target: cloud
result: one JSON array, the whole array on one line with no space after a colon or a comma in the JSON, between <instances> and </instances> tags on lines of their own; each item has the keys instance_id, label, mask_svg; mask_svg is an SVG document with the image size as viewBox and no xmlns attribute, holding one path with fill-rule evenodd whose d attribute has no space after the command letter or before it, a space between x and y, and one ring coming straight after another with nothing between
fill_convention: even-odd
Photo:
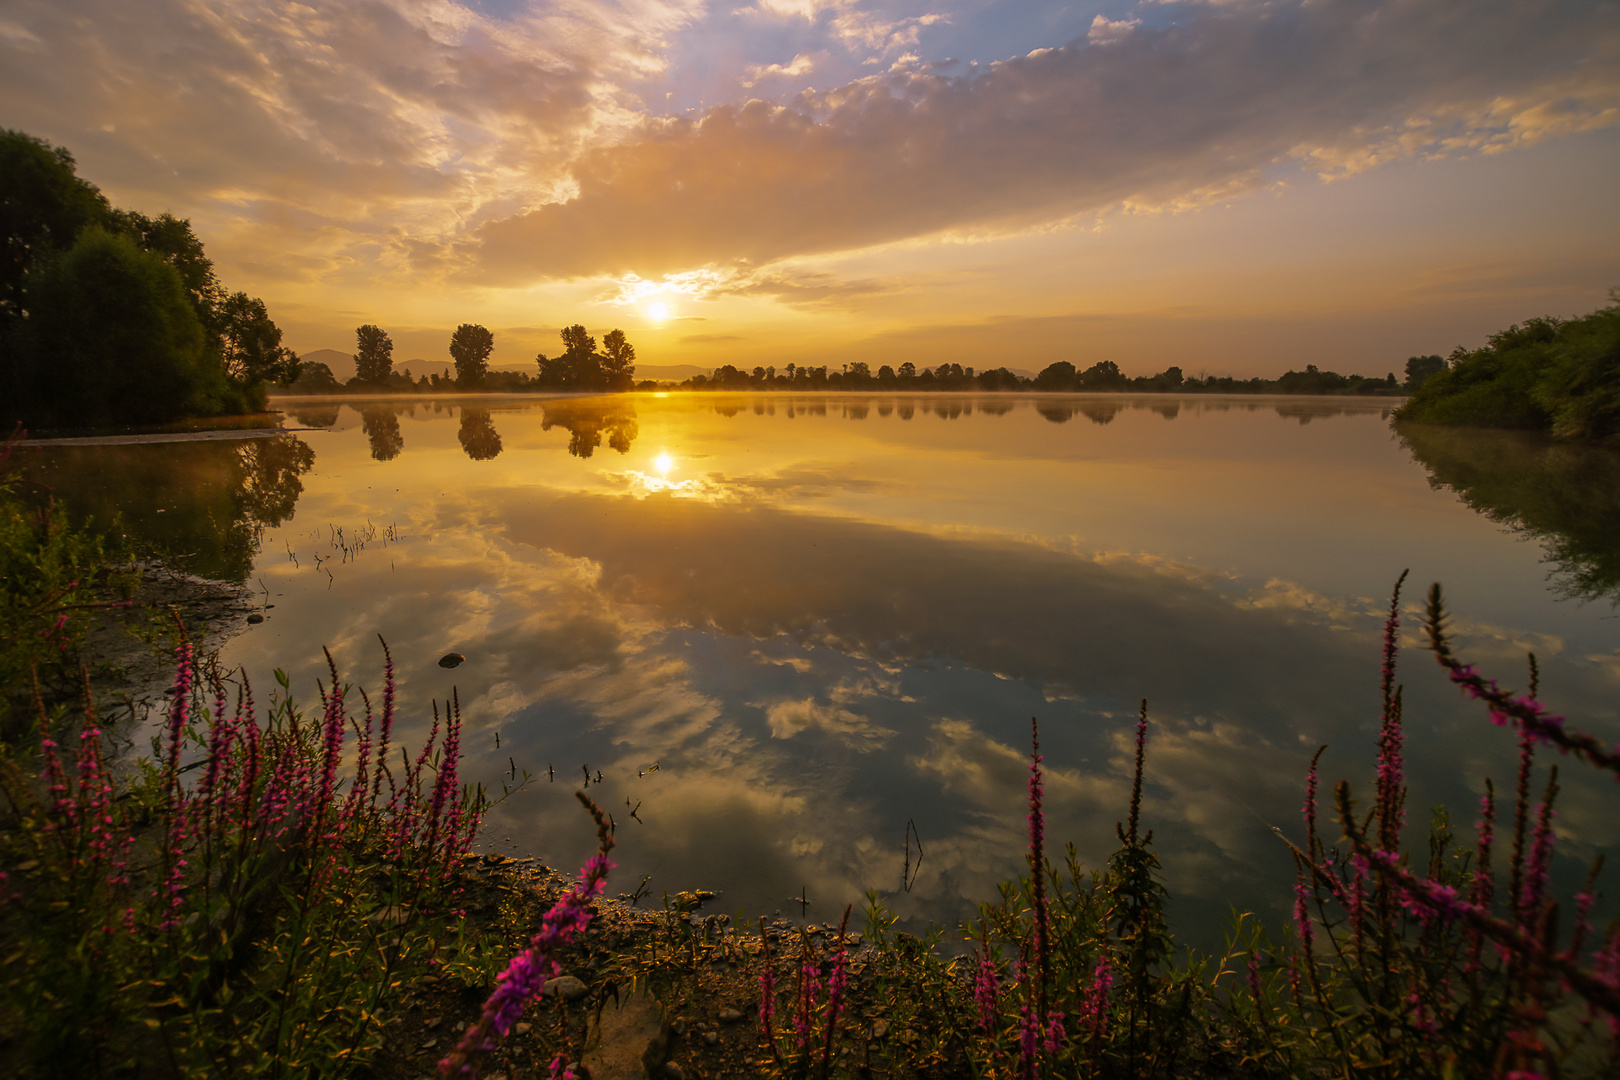
<instances>
[{"instance_id":1,"label":"cloud","mask_svg":"<svg viewBox=\"0 0 1620 1080\"><path fill-rule=\"evenodd\" d=\"M108 187L116 200L152 213L170 208L198 219L211 243L234 249L238 263L308 265L280 276L337 279L388 269L405 275L441 273L456 255L444 242L472 224L517 213L566 193L566 164L578 145L630 125L632 100L617 86L658 68L663 37L701 8L700 0L561 1L508 20L491 19L448 0L395 3L373 0L311 6L252 0L222 6L159 0L136 7L111 0L22 0L9 6L0 42L0 89L10 125L70 145L87 177Z\"/></svg>"},{"instance_id":2,"label":"cloud","mask_svg":"<svg viewBox=\"0 0 1620 1080\"><path fill-rule=\"evenodd\" d=\"M753 87L765 79L776 76L795 77L811 73L815 67L815 60L809 54L797 54L789 64L750 65L741 83L743 87Z\"/></svg>"},{"instance_id":3,"label":"cloud","mask_svg":"<svg viewBox=\"0 0 1620 1080\"><path fill-rule=\"evenodd\" d=\"M1140 24L1140 20L1134 19L1112 21L1097 13L1088 31L1087 39L1090 43L1100 45L1115 43L1130 35Z\"/></svg>"},{"instance_id":4,"label":"cloud","mask_svg":"<svg viewBox=\"0 0 1620 1080\"><path fill-rule=\"evenodd\" d=\"M1138 27L1101 48L1079 42L949 76L912 67L869 76L825 92L804 91L786 105L761 101L719 106L693 117L646 117L615 144L584 151L571 169L577 195L478 228L476 256L484 280L507 282L599 274L660 274L709 265L758 267L792 255L853 249L945 233L1014 230L1116 207L1150 211L1226 200L1263 186L1279 169L1301 167L1335 177L1400 158L1491 152L1620 121L1620 32L1604 10L1571 0L1529 7L1515 3L1321 0L1224 7L1160 28Z\"/></svg>"}]
</instances>

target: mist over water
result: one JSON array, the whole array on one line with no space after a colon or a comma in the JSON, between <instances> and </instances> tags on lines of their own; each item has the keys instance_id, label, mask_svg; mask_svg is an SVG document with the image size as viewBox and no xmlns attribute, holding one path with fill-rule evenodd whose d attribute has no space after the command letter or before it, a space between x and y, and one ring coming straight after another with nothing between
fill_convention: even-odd
<instances>
[{"instance_id":1,"label":"mist over water","mask_svg":"<svg viewBox=\"0 0 1620 1080\"><path fill-rule=\"evenodd\" d=\"M1213 948L1233 907L1280 918L1290 900L1292 861L1272 827L1296 837L1306 763L1324 742L1323 776L1369 793L1378 710L1378 636L1393 581L1408 566L1414 607L1431 580L1445 582L1462 654L1508 685L1522 685L1527 648L1543 661L1543 698L1575 725L1614 740L1620 630L1613 608L1617 533L1591 521L1616 495L1589 491L1618 473L1608 452L1503 454L1507 434L1392 432L1385 401L1143 397L628 395L606 398L285 403L291 434L257 443L95 448L43 453L35 464L71 506L124 514L132 527L207 572L250 583L273 607L223 649L267 695L278 666L310 703L328 645L352 684L380 688L384 637L400 670L401 737L423 739L431 700L457 692L466 722L464 775L495 788L526 770L538 779L491 813L485 846L570 868L593 846L570 793L583 781L618 823L620 868L609 890L715 888L723 911L798 913L788 896L809 895L808 920L826 922L874 887L907 919L957 921L1022 867L1029 717L1041 719L1050 841L1101 867L1127 809L1131 726L1144 696L1152 719L1144 806L1184 941ZM1509 776L1514 741L1451 690L1418 642L1413 613L1403 660L1413 830L1442 802L1466 835L1484 775ZM1561 802L1565 865L1616 843L1616 828L1575 769ZM907 892L902 882L908 826L924 850ZM436 665L450 651L468 658L452 672Z\"/></svg>"}]
</instances>

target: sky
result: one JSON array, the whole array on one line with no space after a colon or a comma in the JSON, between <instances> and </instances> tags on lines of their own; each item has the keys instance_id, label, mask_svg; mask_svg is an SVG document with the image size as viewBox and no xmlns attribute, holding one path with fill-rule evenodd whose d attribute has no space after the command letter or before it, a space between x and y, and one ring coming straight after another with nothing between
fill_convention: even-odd
<instances>
[{"instance_id":1,"label":"sky","mask_svg":"<svg viewBox=\"0 0 1620 1080\"><path fill-rule=\"evenodd\" d=\"M1373 376L1400 370L1408 356L1482 345L1487 335L1523 318L1593 311L1620 282L1620 4L1606 0L549 0L141 0L8 0L0 9L0 124L65 146L116 205L190 218L228 287L263 297L294 350L354 349L354 327L375 322L393 335L396 359L444 360L453 327L478 322L496 333L496 365L560 353L559 327L624 328L643 364L958 363L979 368L1115 361L1130 375L1165 369L1266 377L1307 364Z\"/></svg>"}]
</instances>

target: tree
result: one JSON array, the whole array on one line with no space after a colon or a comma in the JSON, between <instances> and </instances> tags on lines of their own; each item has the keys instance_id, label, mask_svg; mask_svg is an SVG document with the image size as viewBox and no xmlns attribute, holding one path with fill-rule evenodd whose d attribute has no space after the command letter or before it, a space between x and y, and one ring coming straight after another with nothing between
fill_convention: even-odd
<instances>
[{"instance_id":1,"label":"tree","mask_svg":"<svg viewBox=\"0 0 1620 1080\"><path fill-rule=\"evenodd\" d=\"M388 334L380 328L370 323L356 328L357 350L355 357L357 375L364 383L382 384L392 372L392 356L393 344Z\"/></svg>"},{"instance_id":2,"label":"tree","mask_svg":"<svg viewBox=\"0 0 1620 1080\"><path fill-rule=\"evenodd\" d=\"M560 333L565 349L565 354L577 363L594 355L596 344L595 338L589 335L583 325L575 324L563 329Z\"/></svg>"},{"instance_id":3,"label":"tree","mask_svg":"<svg viewBox=\"0 0 1620 1080\"><path fill-rule=\"evenodd\" d=\"M74 158L65 147L53 147L39 139L17 131L0 130L0 316L21 316L23 309L24 279L41 255L71 247L84 229L95 224L106 228L114 225L111 205L96 187L76 176Z\"/></svg>"},{"instance_id":4,"label":"tree","mask_svg":"<svg viewBox=\"0 0 1620 1080\"><path fill-rule=\"evenodd\" d=\"M899 377L902 379L911 379L915 378L917 373L915 364L909 360L901 364L898 370Z\"/></svg>"},{"instance_id":5,"label":"tree","mask_svg":"<svg viewBox=\"0 0 1620 1080\"><path fill-rule=\"evenodd\" d=\"M1446 360L1439 355L1411 356L1405 363L1406 389L1415 391L1430 377L1446 369Z\"/></svg>"},{"instance_id":6,"label":"tree","mask_svg":"<svg viewBox=\"0 0 1620 1080\"><path fill-rule=\"evenodd\" d=\"M626 339L622 330L616 328L608 333L603 340L605 358L601 363L602 372L606 375L610 389L620 390L628 389L633 382L634 371L635 349Z\"/></svg>"},{"instance_id":7,"label":"tree","mask_svg":"<svg viewBox=\"0 0 1620 1080\"><path fill-rule=\"evenodd\" d=\"M240 292L227 296L219 306L216 317L218 349L225 374L244 389L255 390L267 383L290 383L298 378L300 362L295 353L281 345L282 332L270 318L263 301Z\"/></svg>"},{"instance_id":8,"label":"tree","mask_svg":"<svg viewBox=\"0 0 1620 1080\"><path fill-rule=\"evenodd\" d=\"M217 413L230 402L223 371L207 352L205 334L177 272L159 256L140 250L131 239L91 228L68 251L47 260L30 274L27 297L33 357L25 380L36 402L49 403L56 415L91 422L144 422Z\"/></svg>"},{"instance_id":9,"label":"tree","mask_svg":"<svg viewBox=\"0 0 1620 1080\"><path fill-rule=\"evenodd\" d=\"M1073 390L1077 383L1077 371L1072 363L1065 361L1057 361L1040 371L1034 381L1035 389L1045 391Z\"/></svg>"},{"instance_id":10,"label":"tree","mask_svg":"<svg viewBox=\"0 0 1620 1080\"><path fill-rule=\"evenodd\" d=\"M475 324L461 324L454 332L448 349L455 364L457 386L462 389L474 389L482 386L487 374L487 361L494 348L494 336L483 326Z\"/></svg>"}]
</instances>

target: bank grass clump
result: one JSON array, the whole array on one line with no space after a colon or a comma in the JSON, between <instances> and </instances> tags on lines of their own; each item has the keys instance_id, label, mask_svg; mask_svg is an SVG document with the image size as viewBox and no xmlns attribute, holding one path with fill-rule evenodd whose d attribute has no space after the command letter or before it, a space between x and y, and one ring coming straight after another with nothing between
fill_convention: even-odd
<instances>
[{"instance_id":1,"label":"bank grass clump","mask_svg":"<svg viewBox=\"0 0 1620 1080\"><path fill-rule=\"evenodd\" d=\"M65 520L48 491L31 488L18 473L16 451L24 433L19 427L0 446L0 689L0 742L9 743L28 736L32 728L37 683L40 698L53 704L77 696L79 663L85 638L96 610L128 605L135 577L124 569L130 561L117 535L106 535L75 527Z\"/></svg>"},{"instance_id":2,"label":"bank grass clump","mask_svg":"<svg viewBox=\"0 0 1620 1080\"><path fill-rule=\"evenodd\" d=\"M169 710L149 756L127 777L111 768L93 702L86 698L82 724L64 731L39 708L37 752L10 754L0 765L0 791L7 814L0 914L10 952L0 963L0 1053L10 1075L61 1077L164 1075L338 1077L355 1074L378 1054L391 1000L413 979L453 972L484 986L495 944L462 917L458 876L490 801L459 781L461 718L457 697L434 709L432 729L414 757L394 742L395 682L390 658L379 703L342 681L328 654L330 681L319 685L319 709L306 714L293 703L279 671L280 692L261 715L244 672L235 682L203 679L191 642L181 637Z\"/></svg>"}]
</instances>

